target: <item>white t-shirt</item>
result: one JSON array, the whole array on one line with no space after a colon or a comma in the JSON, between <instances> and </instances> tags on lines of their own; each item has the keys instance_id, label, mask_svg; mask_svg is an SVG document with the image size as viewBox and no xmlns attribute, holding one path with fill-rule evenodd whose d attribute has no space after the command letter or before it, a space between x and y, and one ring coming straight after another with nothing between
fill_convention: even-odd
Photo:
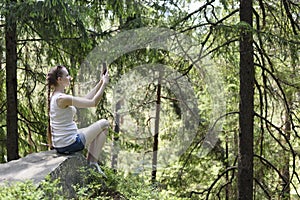
<instances>
[{"instance_id":1,"label":"white t-shirt","mask_svg":"<svg viewBox=\"0 0 300 200\"><path fill-rule=\"evenodd\" d=\"M64 147L65 147L75 142L77 133L78 133L78 128L76 124L73 119L76 113L76 108L73 106L69 106L65 108L62 108L58 107L57 102L57 98L62 94L56 94L51 97L50 106L50 123L52 134L52 140L53 146L57 148Z\"/></svg>"}]
</instances>

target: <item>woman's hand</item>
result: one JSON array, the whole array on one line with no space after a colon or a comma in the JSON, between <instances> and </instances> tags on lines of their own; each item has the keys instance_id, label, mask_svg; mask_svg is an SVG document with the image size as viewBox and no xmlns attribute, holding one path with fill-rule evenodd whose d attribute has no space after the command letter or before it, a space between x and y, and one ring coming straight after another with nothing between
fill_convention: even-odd
<instances>
[{"instance_id":1,"label":"woman's hand","mask_svg":"<svg viewBox=\"0 0 300 200\"><path fill-rule=\"evenodd\" d=\"M103 84L108 84L109 82L109 78L108 69L105 74L102 76Z\"/></svg>"}]
</instances>

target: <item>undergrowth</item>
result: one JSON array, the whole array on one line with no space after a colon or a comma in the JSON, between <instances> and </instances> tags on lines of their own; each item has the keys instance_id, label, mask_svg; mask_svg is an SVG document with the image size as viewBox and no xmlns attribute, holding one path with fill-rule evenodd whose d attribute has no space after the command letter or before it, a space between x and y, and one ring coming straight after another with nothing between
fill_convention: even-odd
<instances>
[{"instance_id":1,"label":"undergrowth","mask_svg":"<svg viewBox=\"0 0 300 200\"><path fill-rule=\"evenodd\" d=\"M76 197L72 198L75 200L95 199L120 200L125 199L143 200L152 199L167 200L172 199L176 200L181 199L167 193L167 191L159 189L159 187L153 186L151 183L136 175L125 175L121 172L114 173L113 170L105 169L105 172L108 178L105 178L100 174L90 169L84 173L89 175L84 176L86 184L73 186L76 192ZM17 199L27 200L48 199L58 199L56 200L70 199L65 196L58 179L53 181L48 178L37 187L31 181L16 183L12 185L7 184L1 188L0 195L0 200ZM81 170L87 170L86 168Z\"/></svg>"}]
</instances>

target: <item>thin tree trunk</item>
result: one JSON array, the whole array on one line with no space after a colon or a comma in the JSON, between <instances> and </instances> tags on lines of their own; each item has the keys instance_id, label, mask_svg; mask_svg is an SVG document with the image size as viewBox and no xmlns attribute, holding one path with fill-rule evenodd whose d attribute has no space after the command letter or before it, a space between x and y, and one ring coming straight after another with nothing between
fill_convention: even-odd
<instances>
[{"instance_id":1,"label":"thin tree trunk","mask_svg":"<svg viewBox=\"0 0 300 200\"><path fill-rule=\"evenodd\" d=\"M5 134L0 132L0 163L4 163L6 160L5 161L6 152L5 154L6 150L6 143L5 145L6 138ZM2 69L2 65L3 57L2 57L4 50L2 46L0 44L0 69ZM0 79L0 94L4 94L3 88L4 84L4 83L3 79ZM1 97L1 101L0 105L2 109L3 108L2 106L5 101L6 100L2 98L4 97ZM0 75L5 75L1 73ZM1 113L3 111L1 110L0 110ZM2 119L1 120L2 122Z\"/></svg>"},{"instance_id":2,"label":"thin tree trunk","mask_svg":"<svg viewBox=\"0 0 300 200\"><path fill-rule=\"evenodd\" d=\"M226 172L226 176L225 174L226 180L226 184L227 184L225 188L225 200L230 200L230 187L229 180L230 182L229 177L229 172ZM226 138L225 149L225 153L226 157L225 166L227 170L229 167L229 153L228 138L227 133L225 137Z\"/></svg>"},{"instance_id":3,"label":"thin tree trunk","mask_svg":"<svg viewBox=\"0 0 300 200\"><path fill-rule=\"evenodd\" d=\"M240 38L240 107L239 124L240 128L239 139L239 148L238 171L238 199L243 200L253 200L253 129L254 107L254 71L253 48L253 35L251 31L252 27L252 0L240 0L240 21L244 23L248 24L248 28L242 28Z\"/></svg>"},{"instance_id":4,"label":"thin tree trunk","mask_svg":"<svg viewBox=\"0 0 300 200\"><path fill-rule=\"evenodd\" d=\"M119 101L116 103L115 114L116 112L115 119L115 123L114 132L112 140L112 151L111 160L111 164L112 170L113 168L115 173L117 168L118 152L118 144L120 128L120 114L117 112L120 110L121 106L121 101Z\"/></svg>"},{"instance_id":5,"label":"thin tree trunk","mask_svg":"<svg viewBox=\"0 0 300 200\"><path fill-rule=\"evenodd\" d=\"M7 138L6 142L7 154L7 161L18 159L19 158L18 151L18 126L17 121L18 123L17 110L17 42L16 44L17 38L17 33L16 35L17 27L16 22L13 16L13 13L8 13L6 16L5 34L6 46L6 84L7 106L7 116L6 120L7 126ZM7 3L14 3L17 1L9 1Z\"/></svg>"},{"instance_id":6,"label":"thin tree trunk","mask_svg":"<svg viewBox=\"0 0 300 200\"><path fill-rule=\"evenodd\" d=\"M152 183L155 183L156 179L157 167L157 161L158 147L159 129L160 112L161 96L161 72L159 72L159 76L158 80L157 91L156 110L155 123L154 137L153 148L152 168Z\"/></svg>"},{"instance_id":7,"label":"thin tree trunk","mask_svg":"<svg viewBox=\"0 0 300 200\"><path fill-rule=\"evenodd\" d=\"M283 150L283 167L281 171L282 175L282 176L284 179L283 181L282 179L282 184L283 188L282 193L282 199L285 200L289 200L290 198L290 185L289 181L290 177L289 169L290 157L289 159L290 153ZM286 136L286 139L290 140L291 124L289 114L287 110L286 109L285 116L285 121L284 132ZM290 106L290 101L289 99L288 105Z\"/></svg>"}]
</instances>

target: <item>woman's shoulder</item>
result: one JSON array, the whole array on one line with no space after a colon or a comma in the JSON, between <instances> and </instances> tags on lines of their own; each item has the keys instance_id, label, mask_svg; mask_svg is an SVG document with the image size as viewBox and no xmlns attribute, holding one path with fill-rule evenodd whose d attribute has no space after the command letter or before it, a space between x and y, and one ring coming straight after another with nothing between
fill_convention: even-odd
<instances>
[{"instance_id":1,"label":"woman's shoulder","mask_svg":"<svg viewBox=\"0 0 300 200\"><path fill-rule=\"evenodd\" d=\"M72 101L73 97L74 96L63 93L61 93L57 95L56 100L57 105L61 108L65 108L71 105L72 105Z\"/></svg>"},{"instance_id":2,"label":"woman's shoulder","mask_svg":"<svg viewBox=\"0 0 300 200\"><path fill-rule=\"evenodd\" d=\"M66 98L72 98L72 95L67 94L63 93L58 93L54 95L57 96L55 97L61 99Z\"/></svg>"}]
</instances>

